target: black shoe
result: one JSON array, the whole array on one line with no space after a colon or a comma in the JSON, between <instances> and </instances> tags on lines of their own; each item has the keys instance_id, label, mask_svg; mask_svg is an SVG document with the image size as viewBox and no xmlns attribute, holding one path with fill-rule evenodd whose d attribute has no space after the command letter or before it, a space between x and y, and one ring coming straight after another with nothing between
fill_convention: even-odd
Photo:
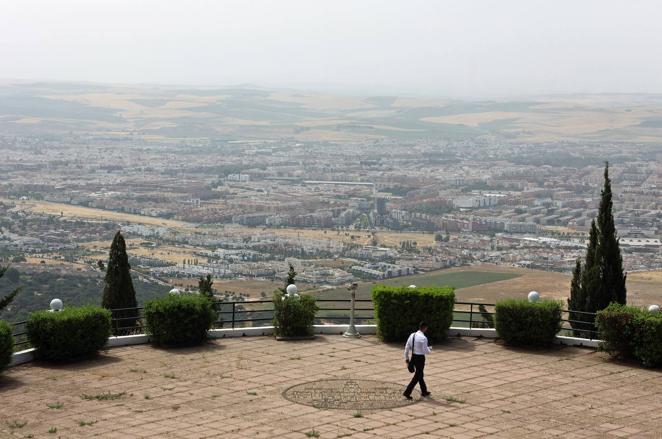
<instances>
[{"instance_id":1,"label":"black shoe","mask_svg":"<svg viewBox=\"0 0 662 439\"><path fill-rule=\"evenodd\" d=\"M422 396L425 397L429 396L430 394L431 396L431 392L427 391L429 392L422 392Z\"/></svg>"},{"instance_id":2,"label":"black shoe","mask_svg":"<svg viewBox=\"0 0 662 439\"><path fill-rule=\"evenodd\" d=\"M406 395L408 394L403 393L403 395L406 399L411 401L412 399L413 401L413 397L410 395Z\"/></svg>"}]
</instances>

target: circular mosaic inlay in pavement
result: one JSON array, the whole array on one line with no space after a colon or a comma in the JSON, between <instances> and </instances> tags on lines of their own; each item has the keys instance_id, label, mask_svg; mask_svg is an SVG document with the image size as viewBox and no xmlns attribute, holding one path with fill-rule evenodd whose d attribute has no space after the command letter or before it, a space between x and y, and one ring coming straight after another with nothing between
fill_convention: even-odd
<instances>
[{"instance_id":1,"label":"circular mosaic inlay in pavement","mask_svg":"<svg viewBox=\"0 0 662 439\"><path fill-rule=\"evenodd\" d=\"M289 401L319 408L326 409L369 410L394 408L403 406L413 403L404 398L402 394L405 386L398 384L371 380L357 379L325 379L296 385L285 390L282 395Z\"/></svg>"}]
</instances>

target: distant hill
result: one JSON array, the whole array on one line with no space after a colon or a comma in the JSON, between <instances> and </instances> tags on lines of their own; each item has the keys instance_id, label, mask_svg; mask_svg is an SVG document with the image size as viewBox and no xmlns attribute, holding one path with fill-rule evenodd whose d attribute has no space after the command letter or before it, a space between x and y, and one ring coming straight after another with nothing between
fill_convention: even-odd
<instances>
[{"instance_id":1,"label":"distant hill","mask_svg":"<svg viewBox=\"0 0 662 439\"><path fill-rule=\"evenodd\" d=\"M80 272L62 273L44 270L38 271L30 270L30 273L21 273L18 281L13 281L14 277L6 276L0 279L0 296L20 285L22 289L10 306L0 314L0 319L12 322L25 320L29 312L40 310L49 309L50 301L54 298L60 298L66 306L77 306L87 304L100 305L103 286L103 272ZM139 303L164 295L169 289L165 286L138 280L134 273L134 283Z\"/></svg>"},{"instance_id":2,"label":"distant hill","mask_svg":"<svg viewBox=\"0 0 662 439\"><path fill-rule=\"evenodd\" d=\"M215 88L114 86L94 84L40 82L0 86L0 132L11 135L90 133L98 134L142 136L157 139L203 138L225 140L240 139L288 139L330 141L364 140L384 138L407 139L431 138L460 139L482 136L499 136L509 140L540 142L574 139L619 141L658 142L662 139L662 126L659 115L662 105L662 98L657 95L570 95L533 97L525 100L482 100L466 101L390 96L353 96L271 89L248 85L237 87Z\"/></svg>"}]
</instances>

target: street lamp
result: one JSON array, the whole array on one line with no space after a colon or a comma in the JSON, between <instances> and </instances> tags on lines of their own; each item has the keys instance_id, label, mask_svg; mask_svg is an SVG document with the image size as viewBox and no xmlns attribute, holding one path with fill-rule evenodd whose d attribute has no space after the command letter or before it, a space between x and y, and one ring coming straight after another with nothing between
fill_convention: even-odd
<instances>
[{"instance_id":1,"label":"street lamp","mask_svg":"<svg viewBox=\"0 0 662 439\"><path fill-rule=\"evenodd\" d=\"M57 298L54 298L50 303L50 312L58 312L62 310L63 308L63 301Z\"/></svg>"},{"instance_id":2,"label":"street lamp","mask_svg":"<svg viewBox=\"0 0 662 439\"><path fill-rule=\"evenodd\" d=\"M286 287L286 292L288 296L297 297L298 295L298 289L296 285L295 284L291 284Z\"/></svg>"},{"instance_id":3,"label":"street lamp","mask_svg":"<svg viewBox=\"0 0 662 439\"><path fill-rule=\"evenodd\" d=\"M535 291L531 291L528 295L528 301L532 303L533 303L537 302L540 298L540 297L539 293Z\"/></svg>"},{"instance_id":4,"label":"street lamp","mask_svg":"<svg viewBox=\"0 0 662 439\"><path fill-rule=\"evenodd\" d=\"M356 328L354 323L355 315L355 305L356 291L358 287L358 283L354 282L347 288L351 293L350 321L349 326L347 330L343 335L344 337L353 338L358 338L361 336Z\"/></svg>"},{"instance_id":5,"label":"street lamp","mask_svg":"<svg viewBox=\"0 0 662 439\"><path fill-rule=\"evenodd\" d=\"M655 304L648 306L648 311L653 314L657 314L660 313L660 306Z\"/></svg>"}]
</instances>

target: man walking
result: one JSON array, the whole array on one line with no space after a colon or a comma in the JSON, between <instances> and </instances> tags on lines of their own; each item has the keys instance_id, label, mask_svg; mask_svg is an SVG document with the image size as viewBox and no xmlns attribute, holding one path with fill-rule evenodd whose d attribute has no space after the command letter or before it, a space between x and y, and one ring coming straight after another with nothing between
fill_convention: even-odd
<instances>
[{"instance_id":1,"label":"man walking","mask_svg":"<svg viewBox=\"0 0 662 439\"><path fill-rule=\"evenodd\" d=\"M424 381L425 356L431 352L431 349L428 345L428 340L425 334L429 325L425 322L421 322L418 331L410 335L405 345L404 357L407 364L412 364L415 370L413 377L403 394L408 400L412 400L411 394L417 383L420 385L421 393L423 397L429 396L430 394ZM408 358L411 351L411 359Z\"/></svg>"}]
</instances>

